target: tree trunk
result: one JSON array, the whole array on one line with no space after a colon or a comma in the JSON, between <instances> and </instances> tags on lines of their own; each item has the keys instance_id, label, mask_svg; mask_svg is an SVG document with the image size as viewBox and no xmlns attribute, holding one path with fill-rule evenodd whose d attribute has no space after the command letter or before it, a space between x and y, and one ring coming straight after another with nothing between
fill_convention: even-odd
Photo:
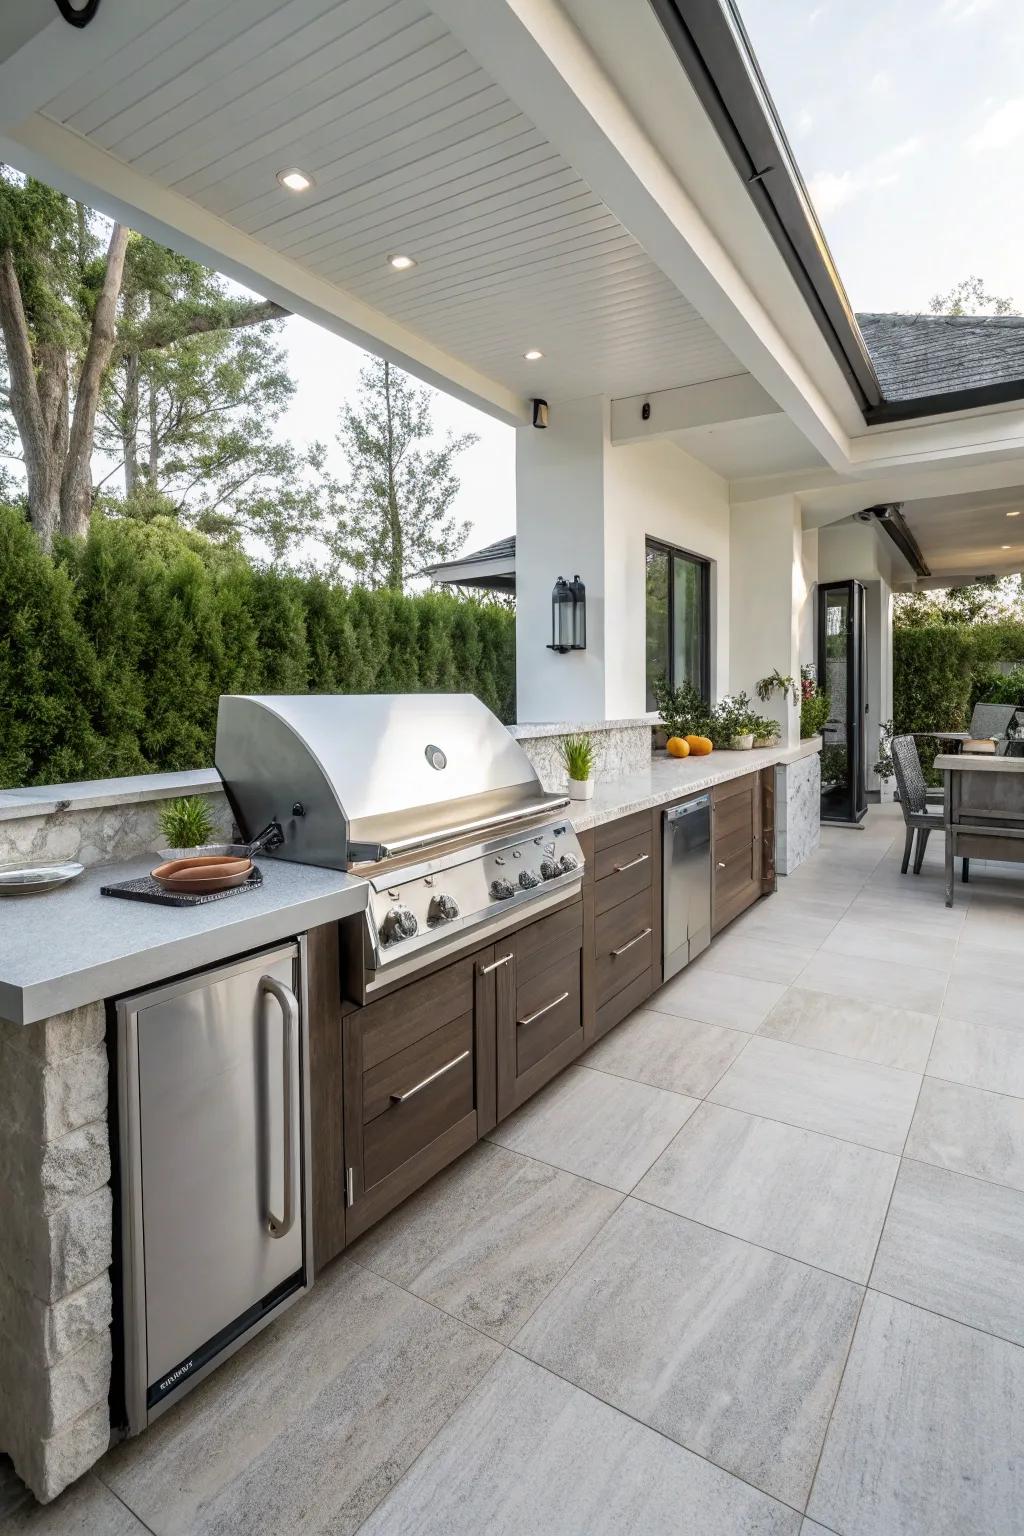
<instances>
[{"instance_id":1,"label":"tree trunk","mask_svg":"<svg viewBox=\"0 0 1024 1536\"><path fill-rule=\"evenodd\" d=\"M385 360L384 366L385 404L387 433L388 529L388 586L399 592L403 591L404 561L403 534L395 478L393 410L390 383L390 364Z\"/></svg>"},{"instance_id":2,"label":"tree trunk","mask_svg":"<svg viewBox=\"0 0 1024 1536\"><path fill-rule=\"evenodd\" d=\"M159 405L157 393L151 382L149 393L148 477L150 488L155 491L158 484L160 449L158 415Z\"/></svg>"},{"instance_id":3,"label":"tree trunk","mask_svg":"<svg viewBox=\"0 0 1024 1536\"><path fill-rule=\"evenodd\" d=\"M140 376L140 357L136 350L125 355L125 388L121 424L122 447L126 496L131 497L137 488L139 476L138 449L139 390Z\"/></svg>"},{"instance_id":4,"label":"tree trunk","mask_svg":"<svg viewBox=\"0 0 1024 1536\"><path fill-rule=\"evenodd\" d=\"M62 410L58 376L53 367L53 348L48 349L37 374L26 317L12 251L8 247L0 255L0 327L4 339L10 384L10 405L22 444L27 481L30 518L44 548L49 549L59 523L59 500L61 459L56 441L62 421L66 430L67 414L66 376Z\"/></svg>"},{"instance_id":5,"label":"tree trunk","mask_svg":"<svg viewBox=\"0 0 1024 1536\"><path fill-rule=\"evenodd\" d=\"M96 419L102 383L116 340L117 304L121 289L129 232L123 225L115 224L111 232L102 287L96 302L90 334L79 378L60 490L60 529L66 536L83 537L87 534L92 500L91 463Z\"/></svg>"}]
</instances>

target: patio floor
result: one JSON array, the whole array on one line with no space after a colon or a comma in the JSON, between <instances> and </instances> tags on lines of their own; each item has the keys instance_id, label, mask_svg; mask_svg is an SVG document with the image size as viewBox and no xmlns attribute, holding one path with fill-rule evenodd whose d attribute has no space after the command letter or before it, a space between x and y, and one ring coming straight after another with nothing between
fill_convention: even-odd
<instances>
[{"instance_id":1,"label":"patio floor","mask_svg":"<svg viewBox=\"0 0 1024 1536\"><path fill-rule=\"evenodd\" d=\"M1024 880L1013 867L975 865L951 912L942 905L941 842L935 837L921 878L899 876L903 823L894 807L873 809L863 830L826 829L821 851L588 1056L334 1264L306 1298L140 1439L119 1447L48 1510L25 1501L15 1478L0 1471L0 1531L45 1533L370 1533L374 1536L576 1536L740 1536L1009 1536L1024 1532Z\"/></svg>"}]
</instances>

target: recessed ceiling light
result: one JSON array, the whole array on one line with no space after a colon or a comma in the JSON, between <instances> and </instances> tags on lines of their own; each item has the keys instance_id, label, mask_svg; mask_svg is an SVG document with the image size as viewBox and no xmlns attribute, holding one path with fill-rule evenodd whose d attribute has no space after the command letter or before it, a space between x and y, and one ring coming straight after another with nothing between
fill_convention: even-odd
<instances>
[{"instance_id":1,"label":"recessed ceiling light","mask_svg":"<svg viewBox=\"0 0 1024 1536\"><path fill-rule=\"evenodd\" d=\"M1020 510L1013 510L1006 513L1007 518L1012 518L1019 517L1021 514Z\"/></svg>"},{"instance_id":2,"label":"recessed ceiling light","mask_svg":"<svg viewBox=\"0 0 1024 1536\"><path fill-rule=\"evenodd\" d=\"M393 269L400 271L408 270L416 266L416 261L407 255L398 254L387 257L388 262Z\"/></svg>"},{"instance_id":3,"label":"recessed ceiling light","mask_svg":"<svg viewBox=\"0 0 1024 1536\"><path fill-rule=\"evenodd\" d=\"M301 192L309 189L315 184L312 176L298 168L293 167L278 172L277 177L278 182L289 190L296 192Z\"/></svg>"},{"instance_id":4,"label":"recessed ceiling light","mask_svg":"<svg viewBox=\"0 0 1024 1536\"><path fill-rule=\"evenodd\" d=\"M540 360L544 355L542 351L532 347L523 354L525 360L530 361Z\"/></svg>"}]
</instances>

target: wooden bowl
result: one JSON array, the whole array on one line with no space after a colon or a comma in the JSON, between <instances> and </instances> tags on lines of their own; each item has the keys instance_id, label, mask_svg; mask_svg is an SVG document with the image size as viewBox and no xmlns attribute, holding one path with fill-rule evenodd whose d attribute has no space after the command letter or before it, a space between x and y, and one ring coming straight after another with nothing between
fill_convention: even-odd
<instances>
[{"instance_id":1,"label":"wooden bowl","mask_svg":"<svg viewBox=\"0 0 1024 1536\"><path fill-rule=\"evenodd\" d=\"M217 855L192 857L169 861L151 870L152 878L166 891L190 894L203 894L234 888L244 883L254 868L249 858L227 858Z\"/></svg>"}]
</instances>

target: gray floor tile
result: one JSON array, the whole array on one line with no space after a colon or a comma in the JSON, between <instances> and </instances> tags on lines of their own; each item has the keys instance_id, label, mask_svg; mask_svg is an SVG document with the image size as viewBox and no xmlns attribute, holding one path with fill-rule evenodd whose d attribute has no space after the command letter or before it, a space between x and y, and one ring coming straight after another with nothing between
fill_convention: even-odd
<instances>
[{"instance_id":1,"label":"gray floor tile","mask_svg":"<svg viewBox=\"0 0 1024 1536\"><path fill-rule=\"evenodd\" d=\"M710 1093L711 1101L888 1152L901 1152L914 1109L920 1082L919 1075L764 1037L758 1035Z\"/></svg>"},{"instance_id":2,"label":"gray floor tile","mask_svg":"<svg viewBox=\"0 0 1024 1536\"><path fill-rule=\"evenodd\" d=\"M777 944L766 939L738 934L726 933L715 941L695 963L698 968L719 971L787 985L794 981L814 952L814 946L805 946Z\"/></svg>"},{"instance_id":3,"label":"gray floor tile","mask_svg":"<svg viewBox=\"0 0 1024 1536\"><path fill-rule=\"evenodd\" d=\"M753 1033L785 991L783 984L696 967L692 973L688 968L653 994L647 1005L650 1009Z\"/></svg>"},{"instance_id":4,"label":"gray floor tile","mask_svg":"<svg viewBox=\"0 0 1024 1536\"><path fill-rule=\"evenodd\" d=\"M937 1016L943 1001L947 979L946 973L908 964L896 964L863 956L849 956L819 951L812 959L799 978L801 988L830 994L845 998L856 998Z\"/></svg>"},{"instance_id":5,"label":"gray floor tile","mask_svg":"<svg viewBox=\"0 0 1024 1536\"><path fill-rule=\"evenodd\" d=\"M862 1296L859 1286L630 1199L621 1206L592 1245L519 1334L514 1348L785 1502L803 1507Z\"/></svg>"},{"instance_id":6,"label":"gray floor tile","mask_svg":"<svg viewBox=\"0 0 1024 1536\"><path fill-rule=\"evenodd\" d=\"M924 1070L936 1025L935 1017L860 999L856 1000L790 987L759 1030L762 1035L892 1067L919 1072Z\"/></svg>"},{"instance_id":7,"label":"gray floor tile","mask_svg":"<svg viewBox=\"0 0 1024 1536\"><path fill-rule=\"evenodd\" d=\"M770 898L751 909L730 928L730 936L735 932L746 938L755 938L778 944L818 947L825 940L837 921L836 916L808 916L803 912L790 911L779 904L773 905Z\"/></svg>"},{"instance_id":8,"label":"gray floor tile","mask_svg":"<svg viewBox=\"0 0 1024 1536\"><path fill-rule=\"evenodd\" d=\"M597 1043L582 1060L583 1065L698 1098L705 1095L744 1048L749 1038L744 1032L642 1008Z\"/></svg>"},{"instance_id":9,"label":"gray floor tile","mask_svg":"<svg viewBox=\"0 0 1024 1536\"><path fill-rule=\"evenodd\" d=\"M367 1523L360 1536L532 1536L732 1536L797 1536L799 1515L527 1360L508 1354L498 1362Z\"/></svg>"},{"instance_id":10,"label":"gray floor tile","mask_svg":"<svg viewBox=\"0 0 1024 1536\"><path fill-rule=\"evenodd\" d=\"M903 965L911 965L939 971L948 971L952 965L956 942L956 934L926 930L925 925L915 926L907 922L892 923L851 914L843 918L831 932L822 947L822 953L834 953Z\"/></svg>"},{"instance_id":11,"label":"gray floor tile","mask_svg":"<svg viewBox=\"0 0 1024 1536\"><path fill-rule=\"evenodd\" d=\"M491 1141L625 1193L635 1185L694 1110L699 1101L601 1072L577 1066L568 1068L554 1083L489 1134Z\"/></svg>"},{"instance_id":12,"label":"gray floor tile","mask_svg":"<svg viewBox=\"0 0 1024 1536\"><path fill-rule=\"evenodd\" d=\"M994 974L982 964L962 963L957 964L946 992L942 1010L945 1015L970 1022L990 1024L1024 1033L1024 1009L1021 1004L1024 981ZM1024 945L1024 921L1022 921L1021 941Z\"/></svg>"},{"instance_id":13,"label":"gray floor tile","mask_svg":"<svg viewBox=\"0 0 1024 1536\"><path fill-rule=\"evenodd\" d=\"M929 889L923 892L904 880L890 890L877 886L864 887L847 910L849 918L876 924L903 925L912 924L915 931L943 934L954 940L959 939L963 932L967 908L963 905L946 908L941 891Z\"/></svg>"},{"instance_id":14,"label":"gray floor tile","mask_svg":"<svg viewBox=\"0 0 1024 1536\"><path fill-rule=\"evenodd\" d=\"M701 1106L634 1191L634 1196L731 1234L863 1283L868 1278L899 1162L895 1156L709 1103Z\"/></svg>"},{"instance_id":15,"label":"gray floor tile","mask_svg":"<svg viewBox=\"0 0 1024 1536\"><path fill-rule=\"evenodd\" d=\"M926 1077L905 1152L908 1157L1024 1190L1024 1100Z\"/></svg>"},{"instance_id":16,"label":"gray floor tile","mask_svg":"<svg viewBox=\"0 0 1024 1536\"><path fill-rule=\"evenodd\" d=\"M1022 1536L1024 1520L1024 1350L892 1298L868 1292L807 1511L811 1517L847 1536Z\"/></svg>"},{"instance_id":17,"label":"gray floor tile","mask_svg":"<svg viewBox=\"0 0 1024 1536\"><path fill-rule=\"evenodd\" d=\"M510 1339L617 1207L621 1196L604 1187L490 1143L481 1143L368 1233L348 1252L351 1259L504 1342Z\"/></svg>"},{"instance_id":18,"label":"gray floor tile","mask_svg":"<svg viewBox=\"0 0 1024 1536\"><path fill-rule=\"evenodd\" d=\"M928 1075L980 1088L1024 1098L1024 1032L989 1024L971 1024L944 1015L940 1019L926 1071Z\"/></svg>"},{"instance_id":19,"label":"gray floor tile","mask_svg":"<svg viewBox=\"0 0 1024 1536\"><path fill-rule=\"evenodd\" d=\"M871 1279L871 1287L1024 1345L1024 1193L909 1160L902 1163Z\"/></svg>"},{"instance_id":20,"label":"gray floor tile","mask_svg":"<svg viewBox=\"0 0 1024 1536\"><path fill-rule=\"evenodd\" d=\"M311 1293L142 1436L118 1447L100 1464L99 1475L159 1536L202 1536L243 1531L249 1536L354 1532L491 1365L501 1349L495 1342L363 1269L342 1262L323 1273Z\"/></svg>"},{"instance_id":21,"label":"gray floor tile","mask_svg":"<svg viewBox=\"0 0 1024 1536\"><path fill-rule=\"evenodd\" d=\"M29 1494L5 1514L0 1505L0 1533L4 1536L146 1536L146 1528L94 1474L88 1473L51 1503L41 1506Z\"/></svg>"},{"instance_id":22,"label":"gray floor tile","mask_svg":"<svg viewBox=\"0 0 1024 1536\"><path fill-rule=\"evenodd\" d=\"M966 912L962 935L963 952L966 957L976 951L1000 951L1019 957L1021 950L1021 935L1024 913L1018 903L1004 898L987 897L982 900L975 896Z\"/></svg>"}]
</instances>

